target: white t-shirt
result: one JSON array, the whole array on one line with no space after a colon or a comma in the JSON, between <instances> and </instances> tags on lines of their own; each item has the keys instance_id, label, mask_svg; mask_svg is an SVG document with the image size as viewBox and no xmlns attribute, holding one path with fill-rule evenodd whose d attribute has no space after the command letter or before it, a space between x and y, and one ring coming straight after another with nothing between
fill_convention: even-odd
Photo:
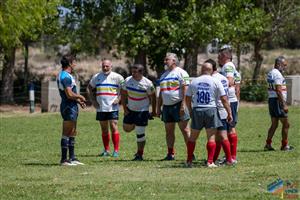
<instances>
[{"instance_id":1,"label":"white t-shirt","mask_svg":"<svg viewBox=\"0 0 300 200\"><path fill-rule=\"evenodd\" d=\"M278 98L276 91L276 85L281 85L282 93L284 100L286 101L287 96L287 92L286 83L285 79L279 70L275 68L274 68L268 73L267 77L267 81L269 86L268 89L268 94L269 98Z\"/></svg>"},{"instance_id":2,"label":"white t-shirt","mask_svg":"<svg viewBox=\"0 0 300 200\"><path fill-rule=\"evenodd\" d=\"M226 95L226 93L220 80L216 79L209 75L201 75L200 77L193 79L191 83L188 88L186 96L188 96L192 97L192 107L217 107L217 100L218 100L220 96L222 96Z\"/></svg>"},{"instance_id":3,"label":"white t-shirt","mask_svg":"<svg viewBox=\"0 0 300 200\"><path fill-rule=\"evenodd\" d=\"M235 80L235 75L237 71L235 66L234 63L230 62L228 62L222 66L220 73L226 77L227 78L231 77L232 78ZM236 94L235 88L236 87L232 86L230 88L229 86L228 94L229 102L237 102L238 100Z\"/></svg>"},{"instance_id":4,"label":"white t-shirt","mask_svg":"<svg viewBox=\"0 0 300 200\"><path fill-rule=\"evenodd\" d=\"M151 95L156 92L155 91L153 83L148 79L145 77L138 81L133 78L132 79L132 76L126 78L124 83L122 87L123 90L127 91L128 97L128 102L127 106L130 110L135 111L148 111L150 102L149 95Z\"/></svg>"},{"instance_id":5,"label":"white t-shirt","mask_svg":"<svg viewBox=\"0 0 300 200\"><path fill-rule=\"evenodd\" d=\"M215 78L221 81L222 84L226 94L228 95L228 86L229 84L227 78L219 73L214 73L216 74L211 75ZM217 101L217 106L219 114L221 119L226 119L228 115L228 114L221 101L220 98Z\"/></svg>"},{"instance_id":6,"label":"white t-shirt","mask_svg":"<svg viewBox=\"0 0 300 200\"><path fill-rule=\"evenodd\" d=\"M183 100L182 91L182 86L189 85L189 76L187 72L181 68L177 67L172 70L166 70L161 76L159 81L160 83L160 91L162 96L163 104L164 105L173 105Z\"/></svg>"},{"instance_id":7,"label":"white t-shirt","mask_svg":"<svg viewBox=\"0 0 300 200\"><path fill-rule=\"evenodd\" d=\"M90 83L89 83L92 88L96 88L96 98L99 105L98 109L97 107L97 112L107 112L118 111L119 109L119 104L113 104L113 103L118 97L120 93L121 86L124 81L124 79L121 75L114 72L111 72L107 75L103 73L98 73L91 78Z\"/></svg>"}]
</instances>

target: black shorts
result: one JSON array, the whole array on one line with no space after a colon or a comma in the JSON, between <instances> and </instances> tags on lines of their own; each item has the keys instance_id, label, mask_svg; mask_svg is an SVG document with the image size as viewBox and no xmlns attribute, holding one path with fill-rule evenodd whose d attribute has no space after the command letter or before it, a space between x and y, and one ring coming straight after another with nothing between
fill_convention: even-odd
<instances>
[{"instance_id":1,"label":"black shorts","mask_svg":"<svg viewBox=\"0 0 300 200\"><path fill-rule=\"evenodd\" d=\"M96 116L96 120L101 121L114 120L118 120L118 111L114 111L110 112L97 112Z\"/></svg>"},{"instance_id":2,"label":"black shorts","mask_svg":"<svg viewBox=\"0 0 300 200\"><path fill-rule=\"evenodd\" d=\"M269 112L271 117L278 118L287 118L288 116L289 115L285 112L284 111L282 105L280 105L278 98L269 98L268 102L269 108Z\"/></svg>"},{"instance_id":3,"label":"black shorts","mask_svg":"<svg viewBox=\"0 0 300 200\"><path fill-rule=\"evenodd\" d=\"M148 125L148 121L150 116L149 111L133 111L128 109L129 111L129 113L128 114L124 116L123 123L126 124L135 124L137 126L146 126Z\"/></svg>"},{"instance_id":4,"label":"black shorts","mask_svg":"<svg viewBox=\"0 0 300 200\"><path fill-rule=\"evenodd\" d=\"M223 126L218 127L217 130L224 131L229 131L230 124L228 123L226 119L221 119L222 125Z\"/></svg>"},{"instance_id":5,"label":"black shorts","mask_svg":"<svg viewBox=\"0 0 300 200\"><path fill-rule=\"evenodd\" d=\"M192 119L191 128L197 130L201 130L202 128L209 129L213 128L216 129L222 126L222 123L218 113L217 108L214 107L210 108L206 108L194 107L192 111Z\"/></svg>"}]
</instances>

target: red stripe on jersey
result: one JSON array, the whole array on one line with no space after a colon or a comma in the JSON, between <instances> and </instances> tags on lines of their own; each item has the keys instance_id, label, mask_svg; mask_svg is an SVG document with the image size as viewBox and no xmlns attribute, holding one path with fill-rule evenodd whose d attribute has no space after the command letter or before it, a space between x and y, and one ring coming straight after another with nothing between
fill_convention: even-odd
<instances>
[{"instance_id":1,"label":"red stripe on jersey","mask_svg":"<svg viewBox=\"0 0 300 200\"><path fill-rule=\"evenodd\" d=\"M95 95L100 96L104 95L111 96L117 96L117 93L98 93Z\"/></svg>"},{"instance_id":2,"label":"red stripe on jersey","mask_svg":"<svg viewBox=\"0 0 300 200\"><path fill-rule=\"evenodd\" d=\"M165 91L178 90L180 88L178 87L170 87L168 88L162 88L161 91Z\"/></svg>"},{"instance_id":3,"label":"red stripe on jersey","mask_svg":"<svg viewBox=\"0 0 300 200\"><path fill-rule=\"evenodd\" d=\"M136 98L128 96L128 98L134 101L140 101L146 99L147 97L140 98Z\"/></svg>"}]
</instances>

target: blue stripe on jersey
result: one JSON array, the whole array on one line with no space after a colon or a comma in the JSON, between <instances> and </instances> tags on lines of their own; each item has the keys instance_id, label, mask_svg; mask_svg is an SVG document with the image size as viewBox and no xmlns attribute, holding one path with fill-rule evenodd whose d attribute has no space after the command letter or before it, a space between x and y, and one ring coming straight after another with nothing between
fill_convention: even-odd
<instances>
[{"instance_id":1,"label":"blue stripe on jersey","mask_svg":"<svg viewBox=\"0 0 300 200\"><path fill-rule=\"evenodd\" d=\"M102 83L95 85L97 86L109 86L118 88L119 86L120 85L112 84L100 84Z\"/></svg>"},{"instance_id":2,"label":"blue stripe on jersey","mask_svg":"<svg viewBox=\"0 0 300 200\"><path fill-rule=\"evenodd\" d=\"M127 86L126 88L133 91L144 93L146 93L146 90L142 90L130 87Z\"/></svg>"},{"instance_id":3,"label":"blue stripe on jersey","mask_svg":"<svg viewBox=\"0 0 300 200\"><path fill-rule=\"evenodd\" d=\"M160 81L160 82L170 80L180 80L176 77L173 77L169 78L165 78L161 80Z\"/></svg>"}]
</instances>

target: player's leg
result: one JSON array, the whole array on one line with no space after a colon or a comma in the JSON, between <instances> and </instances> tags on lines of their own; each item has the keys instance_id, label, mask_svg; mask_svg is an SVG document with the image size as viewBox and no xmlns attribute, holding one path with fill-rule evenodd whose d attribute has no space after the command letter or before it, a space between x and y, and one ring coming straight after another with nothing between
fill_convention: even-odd
<instances>
[{"instance_id":1,"label":"player's leg","mask_svg":"<svg viewBox=\"0 0 300 200\"><path fill-rule=\"evenodd\" d=\"M126 132L130 132L135 129L135 125L134 122L135 116L134 116L136 112L134 112L130 110L129 109L129 113L126 115L124 115L123 122L123 130Z\"/></svg>"},{"instance_id":2,"label":"player's leg","mask_svg":"<svg viewBox=\"0 0 300 200\"><path fill-rule=\"evenodd\" d=\"M274 148L272 146L272 139L278 126L278 123L279 119L274 117L271 117L271 125L269 129L268 128L268 133L266 141L265 150L274 150Z\"/></svg>"},{"instance_id":3,"label":"player's leg","mask_svg":"<svg viewBox=\"0 0 300 200\"><path fill-rule=\"evenodd\" d=\"M230 144L231 150L231 155L233 160L236 160L237 149L238 139L237 132L235 127L237 122L237 110L238 102L231 102L230 104L232 112L233 121L230 125L228 137Z\"/></svg>"},{"instance_id":4,"label":"player's leg","mask_svg":"<svg viewBox=\"0 0 300 200\"><path fill-rule=\"evenodd\" d=\"M208 128L207 130L206 128L207 138L207 146L206 144L207 152L207 166L213 166L213 159L215 152L216 147L215 136L217 132L217 129L215 128Z\"/></svg>"},{"instance_id":5,"label":"player's leg","mask_svg":"<svg viewBox=\"0 0 300 200\"><path fill-rule=\"evenodd\" d=\"M186 121L180 121L179 120L178 125L184 138L185 144L187 144L189 136L190 136L190 130L188 122L188 120L184 120Z\"/></svg>"},{"instance_id":6,"label":"player's leg","mask_svg":"<svg viewBox=\"0 0 300 200\"><path fill-rule=\"evenodd\" d=\"M99 122L102 134L101 133L103 145L104 148L102 153L100 153L100 156L110 156L109 151L110 149L109 144L110 140L109 127L109 121L105 119L106 120L103 119L99 120Z\"/></svg>"},{"instance_id":7,"label":"player's leg","mask_svg":"<svg viewBox=\"0 0 300 200\"><path fill-rule=\"evenodd\" d=\"M137 152L133 160L136 161L142 161L143 159L144 149L146 142L146 138L145 131L147 124L148 126L149 112L147 111L143 111L141 112L136 112L135 115L134 121L136 134L137 148Z\"/></svg>"},{"instance_id":8,"label":"player's leg","mask_svg":"<svg viewBox=\"0 0 300 200\"><path fill-rule=\"evenodd\" d=\"M200 130L202 129L193 129L192 127L191 131L190 136L187 143L187 166L190 167L191 167L194 153L195 148L196 144L196 141L200 134Z\"/></svg>"},{"instance_id":9,"label":"player's leg","mask_svg":"<svg viewBox=\"0 0 300 200\"><path fill-rule=\"evenodd\" d=\"M280 118L280 120L282 124L282 141L281 150L288 151L293 149L293 147L289 145L288 144L288 134L289 126L290 126L289 124L288 117L284 117L286 118Z\"/></svg>"},{"instance_id":10,"label":"player's leg","mask_svg":"<svg viewBox=\"0 0 300 200\"><path fill-rule=\"evenodd\" d=\"M114 157L118 157L119 147L120 135L119 133L117 124L118 122L115 118L114 120L110 120L109 123L111 131L112 140L114 147L114 151L112 155Z\"/></svg>"},{"instance_id":11,"label":"player's leg","mask_svg":"<svg viewBox=\"0 0 300 200\"><path fill-rule=\"evenodd\" d=\"M175 150L174 146L175 140L175 122L167 122L169 123L165 123L166 140L168 151L167 156L163 159L166 160L174 160L175 156Z\"/></svg>"}]
</instances>

